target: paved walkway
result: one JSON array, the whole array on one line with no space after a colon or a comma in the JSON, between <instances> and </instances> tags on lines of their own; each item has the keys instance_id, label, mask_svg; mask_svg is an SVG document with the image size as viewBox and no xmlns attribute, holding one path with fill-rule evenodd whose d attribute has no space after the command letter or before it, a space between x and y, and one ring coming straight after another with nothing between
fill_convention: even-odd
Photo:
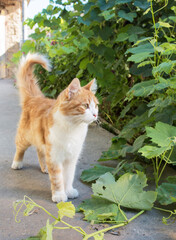
<instances>
[{"instance_id":1,"label":"paved walkway","mask_svg":"<svg viewBox=\"0 0 176 240\"><path fill-rule=\"evenodd\" d=\"M35 150L36 149L30 148L25 155L24 168L18 171L13 170L10 168L15 151L15 146L14 141L18 119L20 114L20 110L17 91L10 80L0 80L0 240L20 240L37 234L40 228L46 224L48 217L45 213L40 210L28 217L21 217L21 223L16 223L14 219L12 203L18 199L22 199L24 195L30 196L33 200L47 209L52 213L57 216L57 209L55 205L51 200L50 181L49 183L48 175L41 173ZM168 226L162 225L162 218L163 214L157 211L153 210L145 213L137 219L125 227L118 229L119 233L119 236L108 233L104 236L106 240L176 240L176 226L175 224ZM72 201L77 206L83 200L90 197L91 192L90 187L80 181L80 177L82 170L90 167L100 156L102 151L108 149L112 135L99 127L94 126L90 126L83 153L78 164L75 180L75 187L79 189L80 197ZM82 236L71 229L66 231L57 231L54 235L54 239L72 240L81 240ZM70 224L83 227L86 232L90 232L92 231L89 224L82 220L83 216L82 214L76 214L75 219L68 219Z\"/></svg>"}]
</instances>

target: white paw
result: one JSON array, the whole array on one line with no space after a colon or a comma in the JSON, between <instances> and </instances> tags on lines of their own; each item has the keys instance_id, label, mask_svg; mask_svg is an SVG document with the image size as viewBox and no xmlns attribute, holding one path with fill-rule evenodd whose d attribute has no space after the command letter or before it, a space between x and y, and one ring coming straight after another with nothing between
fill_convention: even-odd
<instances>
[{"instance_id":1,"label":"white paw","mask_svg":"<svg viewBox=\"0 0 176 240\"><path fill-rule=\"evenodd\" d=\"M12 169L21 169L23 167L23 163L22 162L14 161L13 162L11 166Z\"/></svg>"},{"instance_id":2,"label":"white paw","mask_svg":"<svg viewBox=\"0 0 176 240\"><path fill-rule=\"evenodd\" d=\"M66 193L68 197L69 198L73 198L71 199L76 198L79 196L79 192L76 190L78 189L72 188L68 190L67 189Z\"/></svg>"},{"instance_id":3,"label":"white paw","mask_svg":"<svg viewBox=\"0 0 176 240\"><path fill-rule=\"evenodd\" d=\"M48 174L48 170L47 167L43 167L45 168L41 168L41 171L46 174Z\"/></svg>"},{"instance_id":4,"label":"white paw","mask_svg":"<svg viewBox=\"0 0 176 240\"><path fill-rule=\"evenodd\" d=\"M52 195L52 201L54 202L58 202L56 203L63 201L61 202L66 202L68 199L66 194L64 193L66 192L61 192L57 191L53 194Z\"/></svg>"}]
</instances>

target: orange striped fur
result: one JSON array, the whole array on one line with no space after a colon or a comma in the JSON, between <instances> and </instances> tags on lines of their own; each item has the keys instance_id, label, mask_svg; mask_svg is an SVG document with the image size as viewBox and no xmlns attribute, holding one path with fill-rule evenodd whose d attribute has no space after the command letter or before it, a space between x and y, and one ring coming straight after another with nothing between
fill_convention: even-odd
<instances>
[{"instance_id":1,"label":"orange striped fur","mask_svg":"<svg viewBox=\"0 0 176 240\"><path fill-rule=\"evenodd\" d=\"M54 202L65 201L69 198L74 198L78 196L78 191L73 188L73 182L77 160L78 160L87 132L87 128L89 124L97 119L98 111L98 101L91 89L95 83L93 79L90 83L83 87L80 86L79 79L75 78L66 89L62 91L56 100L46 98L40 90L34 75L33 72L33 64L41 64L45 69L50 70L50 66L48 61L44 56L37 54L29 54L25 57L23 57L19 65L17 76L17 84L19 89L22 111L17 131L16 140L16 151L12 165L12 169L21 169L24 153L29 146L33 145L36 147L39 161L42 173L49 173L51 183L52 199Z\"/></svg>"}]
</instances>

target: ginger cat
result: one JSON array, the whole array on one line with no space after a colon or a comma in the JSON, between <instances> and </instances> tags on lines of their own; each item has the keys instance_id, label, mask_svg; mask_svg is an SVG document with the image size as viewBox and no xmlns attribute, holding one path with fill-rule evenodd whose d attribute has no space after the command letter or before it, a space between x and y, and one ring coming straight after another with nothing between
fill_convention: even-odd
<instances>
[{"instance_id":1,"label":"ginger cat","mask_svg":"<svg viewBox=\"0 0 176 240\"><path fill-rule=\"evenodd\" d=\"M19 89L22 111L16 137L16 151L13 162L11 167L14 169L21 169L23 165L22 163L25 150L32 145L36 146L39 161L42 173L49 173L51 183L52 197L53 202L65 201L69 198L74 198L78 197L78 191L72 187L77 160L79 156L86 136L89 124L97 120L98 112L98 101L93 92L92 88L96 88L96 82L93 80L83 87L80 86L80 82L78 78L73 79L67 88L60 93L56 100L46 98L40 90L33 73L33 64L41 64L46 70L50 70L49 61L42 55L29 53L27 56L22 58L17 73L17 84Z\"/></svg>"}]
</instances>

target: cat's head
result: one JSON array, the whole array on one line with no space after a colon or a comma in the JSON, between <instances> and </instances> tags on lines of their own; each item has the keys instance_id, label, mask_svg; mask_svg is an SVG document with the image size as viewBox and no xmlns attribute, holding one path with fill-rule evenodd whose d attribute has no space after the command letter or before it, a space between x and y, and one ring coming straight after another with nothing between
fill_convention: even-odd
<instances>
[{"instance_id":1,"label":"cat's head","mask_svg":"<svg viewBox=\"0 0 176 240\"><path fill-rule=\"evenodd\" d=\"M66 89L60 94L58 98L59 104L59 109L61 113L65 116L67 116L72 120L76 122L84 122L88 124L92 122L97 120L98 114L98 101L94 94L95 93L97 88L96 82L95 78L86 85L82 87L81 88L80 82L78 78L76 78L72 80L72 81Z\"/></svg>"}]
</instances>

